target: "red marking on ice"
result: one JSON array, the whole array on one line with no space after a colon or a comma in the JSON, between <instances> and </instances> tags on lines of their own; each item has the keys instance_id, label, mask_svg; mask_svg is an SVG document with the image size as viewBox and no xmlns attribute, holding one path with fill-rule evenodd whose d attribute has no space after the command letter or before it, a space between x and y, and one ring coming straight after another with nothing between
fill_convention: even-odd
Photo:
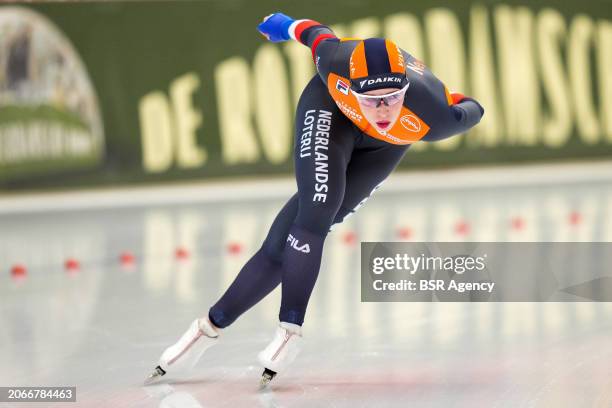
<instances>
[{"instance_id":1,"label":"red marking on ice","mask_svg":"<svg viewBox=\"0 0 612 408\"><path fill-rule=\"evenodd\" d=\"M348 232L346 232L343 237L343 242L348 245L354 245L357 239L357 235L354 232L350 231Z\"/></svg>"},{"instance_id":2,"label":"red marking on ice","mask_svg":"<svg viewBox=\"0 0 612 408\"><path fill-rule=\"evenodd\" d=\"M241 253L243 248L241 243L236 242L230 242L227 246L227 250L229 254L235 255Z\"/></svg>"},{"instance_id":3,"label":"red marking on ice","mask_svg":"<svg viewBox=\"0 0 612 408\"><path fill-rule=\"evenodd\" d=\"M576 211L573 211L569 216L569 222L571 225L575 225L579 224L582 220L582 217L580 213Z\"/></svg>"},{"instance_id":4,"label":"red marking on ice","mask_svg":"<svg viewBox=\"0 0 612 408\"><path fill-rule=\"evenodd\" d=\"M466 235L468 234L470 229L469 224L464 221L459 221L455 226L455 233L458 235Z\"/></svg>"},{"instance_id":5,"label":"red marking on ice","mask_svg":"<svg viewBox=\"0 0 612 408\"><path fill-rule=\"evenodd\" d=\"M70 273L75 273L79 271L80 269L80 265L79 261L73 258L68 258L65 262L64 266L65 266L66 271Z\"/></svg>"},{"instance_id":6,"label":"red marking on ice","mask_svg":"<svg viewBox=\"0 0 612 408\"><path fill-rule=\"evenodd\" d=\"M64 268L68 274L68 275L73 276L77 274L81 268L81 264L76 259L72 258L68 258L64 264Z\"/></svg>"},{"instance_id":7,"label":"red marking on ice","mask_svg":"<svg viewBox=\"0 0 612 408\"><path fill-rule=\"evenodd\" d=\"M411 228L407 227L401 227L403 228L399 228L397 232L398 237L402 239L409 239L411 238L413 233L412 232Z\"/></svg>"},{"instance_id":8,"label":"red marking on ice","mask_svg":"<svg viewBox=\"0 0 612 408\"><path fill-rule=\"evenodd\" d=\"M524 229L525 225L525 222L523 218L519 217L516 217L511 220L511 228L516 230L520 230Z\"/></svg>"},{"instance_id":9,"label":"red marking on ice","mask_svg":"<svg viewBox=\"0 0 612 408\"><path fill-rule=\"evenodd\" d=\"M180 247L176 249L175 254L176 258L180 260L185 260L189 258L190 254L188 250L182 247Z\"/></svg>"},{"instance_id":10,"label":"red marking on ice","mask_svg":"<svg viewBox=\"0 0 612 408\"><path fill-rule=\"evenodd\" d=\"M125 251L127 252L123 252L120 256L120 263L124 266L130 266L134 264L135 260L135 256L130 252Z\"/></svg>"},{"instance_id":11,"label":"red marking on ice","mask_svg":"<svg viewBox=\"0 0 612 408\"><path fill-rule=\"evenodd\" d=\"M15 278L24 278L27 274L27 270L25 266L21 264L15 264L11 269L11 275Z\"/></svg>"}]
</instances>

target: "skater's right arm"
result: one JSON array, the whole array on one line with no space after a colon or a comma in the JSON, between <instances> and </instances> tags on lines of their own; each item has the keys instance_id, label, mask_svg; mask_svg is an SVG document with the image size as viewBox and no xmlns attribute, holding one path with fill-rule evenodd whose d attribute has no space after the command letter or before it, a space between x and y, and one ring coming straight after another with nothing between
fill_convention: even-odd
<instances>
[{"instance_id":1,"label":"skater's right arm","mask_svg":"<svg viewBox=\"0 0 612 408\"><path fill-rule=\"evenodd\" d=\"M279 42L293 39L307 46L311 49L312 55L318 71L322 79L326 81L328 75L330 70L330 66L340 41L329 27L313 20L307 19L295 20L281 13L276 13L266 17L262 23L258 25L258 30L269 40L273 42Z\"/></svg>"}]
</instances>

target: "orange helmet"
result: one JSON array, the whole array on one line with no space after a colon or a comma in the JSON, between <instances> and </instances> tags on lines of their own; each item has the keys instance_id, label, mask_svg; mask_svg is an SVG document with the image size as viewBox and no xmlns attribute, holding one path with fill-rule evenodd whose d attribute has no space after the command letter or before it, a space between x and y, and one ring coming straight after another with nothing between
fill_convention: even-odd
<instances>
[{"instance_id":1,"label":"orange helmet","mask_svg":"<svg viewBox=\"0 0 612 408\"><path fill-rule=\"evenodd\" d=\"M350 58L350 73L351 87L354 92L361 93L376 89L385 88L396 88L401 89L408 84L404 59L402 52L398 46L393 42L389 40L381 38L370 38L359 42L353 51Z\"/></svg>"}]
</instances>

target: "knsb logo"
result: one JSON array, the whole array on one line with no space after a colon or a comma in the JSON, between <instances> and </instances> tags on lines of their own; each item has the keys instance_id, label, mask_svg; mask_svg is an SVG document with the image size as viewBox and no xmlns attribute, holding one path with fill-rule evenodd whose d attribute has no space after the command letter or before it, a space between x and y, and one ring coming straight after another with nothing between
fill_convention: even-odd
<instances>
[{"instance_id":1,"label":"knsb logo","mask_svg":"<svg viewBox=\"0 0 612 408\"><path fill-rule=\"evenodd\" d=\"M289 234L286 242L290 242L290 246L294 249L300 252L306 253L310 253L310 248L308 243L305 244L301 246L299 244L299 240L296 239L293 235Z\"/></svg>"},{"instance_id":2,"label":"knsb logo","mask_svg":"<svg viewBox=\"0 0 612 408\"><path fill-rule=\"evenodd\" d=\"M417 133L421 130L421 123L419 119L412 115L405 115L400 118L400 122L403 127L409 131Z\"/></svg>"}]
</instances>

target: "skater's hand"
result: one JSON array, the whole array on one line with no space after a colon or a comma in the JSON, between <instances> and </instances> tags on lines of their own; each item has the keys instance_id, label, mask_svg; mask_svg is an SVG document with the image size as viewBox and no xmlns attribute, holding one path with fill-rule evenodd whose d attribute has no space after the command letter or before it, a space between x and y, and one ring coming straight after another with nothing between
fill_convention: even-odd
<instances>
[{"instance_id":1,"label":"skater's hand","mask_svg":"<svg viewBox=\"0 0 612 408\"><path fill-rule=\"evenodd\" d=\"M451 93L451 98L454 106L464 101L471 101L475 103L478 108L480 112L481 118L483 114L484 116L484 108L477 101L470 97L464 95L460 93Z\"/></svg>"},{"instance_id":2,"label":"skater's hand","mask_svg":"<svg viewBox=\"0 0 612 408\"><path fill-rule=\"evenodd\" d=\"M289 40L291 38L289 34L289 27L295 20L281 13L275 13L269 15L264 18L262 23L257 26L258 31L271 42L280 42Z\"/></svg>"}]
</instances>

